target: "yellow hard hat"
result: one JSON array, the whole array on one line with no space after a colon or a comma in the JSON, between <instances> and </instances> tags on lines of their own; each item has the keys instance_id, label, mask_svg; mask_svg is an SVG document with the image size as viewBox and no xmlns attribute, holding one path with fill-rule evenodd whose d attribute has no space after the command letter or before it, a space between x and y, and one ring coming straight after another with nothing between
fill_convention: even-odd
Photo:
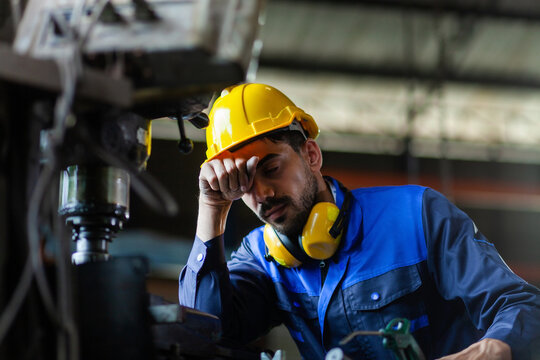
<instances>
[{"instance_id":1,"label":"yellow hard hat","mask_svg":"<svg viewBox=\"0 0 540 360\"><path fill-rule=\"evenodd\" d=\"M312 117L294 104L291 100L278 90L268 85L251 83L226 88L214 103L209 114L209 124L206 130L207 146L207 161L214 159L225 151L268 132L287 127L296 119L310 138L316 139L320 130Z\"/></svg>"}]
</instances>

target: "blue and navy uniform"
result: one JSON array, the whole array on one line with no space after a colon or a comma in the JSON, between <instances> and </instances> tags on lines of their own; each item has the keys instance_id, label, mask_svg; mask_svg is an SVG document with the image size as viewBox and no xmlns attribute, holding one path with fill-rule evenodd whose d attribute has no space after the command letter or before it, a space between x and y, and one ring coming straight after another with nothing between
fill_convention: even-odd
<instances>
[{"instance_id":1,"label":"blue and navy uniform","mask_svg":"<svg viewBox=\"0 0 540 360\"><path fill-rule=\"evenodd\" d=\"M483 338L499 339L511 345L514 360L529 359L532 351L538 351L540 343L540 291L513 273L502 260L495 248L478 230L472 220L440 194L428 187L406 186L363 188L353 190L348 225L339 249L326 263L325 276L319 262L306 263L297 268L286 268L266 260L262 226L256 229L244 238L239 248L226 264L222 235L205 243L196 238L187 264L179 276L179 299L181 304L214 314L221 317L224 337L244 343L254 340L276 325L285 323L304 359L321 359L346 336L355 330L379 330L395 318L408 318L411 322L411 330L428 360L456 352ZM359 336L343 347L345 353L356 359L392 359L392 354L383 347L380 337ZM345 194L333 179L336 192L336 204L341 207Z\"/></svg>"}]
</instances>

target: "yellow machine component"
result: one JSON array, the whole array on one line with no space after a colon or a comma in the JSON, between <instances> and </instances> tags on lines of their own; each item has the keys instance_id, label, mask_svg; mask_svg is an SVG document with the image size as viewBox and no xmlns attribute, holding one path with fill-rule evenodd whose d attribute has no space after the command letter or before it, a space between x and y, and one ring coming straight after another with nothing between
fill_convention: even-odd
<instances>
[{"instance_id":1,"label":"yellow machine component","mask_svg":"<svg viewBox=\"0 0 540 360\"><path fill-rule=\"evenodd\" d=\"M313 208L307 221L300 238L300 245L309 257L319 260L324 260L329 258L334 254L338 247L341 239L341 234L335 238L330 235L330 230L334 224L339 214L339 209L335 204L328 202L318 202Z\"/></svg>"},{"instance_id":2,"label":"yellow machine component","mask_svg":"<svg viewBox=\"0 0 540 360\"><path fill-rule=\"evenodd\" d=\"M147 166L147 162L150 157L151 153L152 133L152 124L150 121L148 124L148 129L146 130L139 128L137 132L137 138L140 144L141 144L147 147L146 154L146 158L143 165L145 170Z\"/></svg>"},{"instance_id":3,"label":"yellow machine component","mask_svg":"<svg viewBox=\"0 0 540 360\"><path fill-rule=\"evenodd\" d=\"M230 87L222 91L221 95L214 103L209 114L209 125L206 130L207 146L207 161L214 159L227 150L266 133L289 126L294 120L298 121L309 137L314 139L318 136L319 130L313 118L298 107L287 97L278 90L270 86L262 84L244 84Z\"/></svg>"}]
</instances>

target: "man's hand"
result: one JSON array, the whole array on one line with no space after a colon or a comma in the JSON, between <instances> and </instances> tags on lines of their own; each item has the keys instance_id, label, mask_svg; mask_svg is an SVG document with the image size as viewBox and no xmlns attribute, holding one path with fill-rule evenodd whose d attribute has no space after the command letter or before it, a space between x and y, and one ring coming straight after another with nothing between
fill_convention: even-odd
<instances>
[{"instance_id":1,"label":"man's hand","mask_svg":"<svg viewBox=\"0 0 540 360\"><path fill-rule=\"evenodd\" d=\"M440 358L440 360L510 360L512 359L510 346L504 342L496 339L487 338L469 346L469 347L458 353Z\"/></svg>"},{"instance_id":2,"label":"man's hand","mask_svg":"<svg viewBox=\"0 0 540 360\"><path fill-rule=\"evenodd\" d=\"M215 206L228 206L232 201L240 198L252 185L258 161L258 157L254 156L248 160L227 158L222 160L215 159L204 164L199 175L199 180L200 198L206 205Z\"/></svg>"},{"instance_id":3,"label":"man's hand","mask_svg":"<svg viewBox=\"0 0 540 360\"><path fill-rule=\"evenodd\" d=\"M204 242L224 233L226 218L232 202L242 197L252 186L259 157L253 156L247 160L243 159L235 159L229 158L223 159L215 159L204 164L201 168L199 176L199 187L200 191L199 202L199 210L197 226L197 236Z\"/></svg>"}]
</instances>

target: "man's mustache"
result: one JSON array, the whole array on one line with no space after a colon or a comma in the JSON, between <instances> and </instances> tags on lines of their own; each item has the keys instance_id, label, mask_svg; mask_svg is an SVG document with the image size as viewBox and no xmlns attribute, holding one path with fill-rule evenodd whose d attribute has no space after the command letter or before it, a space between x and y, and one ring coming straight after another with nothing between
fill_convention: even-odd
<instances>
[{"instance_id":1,"label":"man's mustache","mask_svg":"<svg viewBox=\"0 0 540 360\"><path fill-rule=\"evenodd\" d=\"M271 198L262 203L258 211L258 214L261 219L265 217L266 212L278 205L286 204L285 205L292 203L292 199L288 196L282 196L284 197L276 198Z\"/></svg>"}]
</instances>

